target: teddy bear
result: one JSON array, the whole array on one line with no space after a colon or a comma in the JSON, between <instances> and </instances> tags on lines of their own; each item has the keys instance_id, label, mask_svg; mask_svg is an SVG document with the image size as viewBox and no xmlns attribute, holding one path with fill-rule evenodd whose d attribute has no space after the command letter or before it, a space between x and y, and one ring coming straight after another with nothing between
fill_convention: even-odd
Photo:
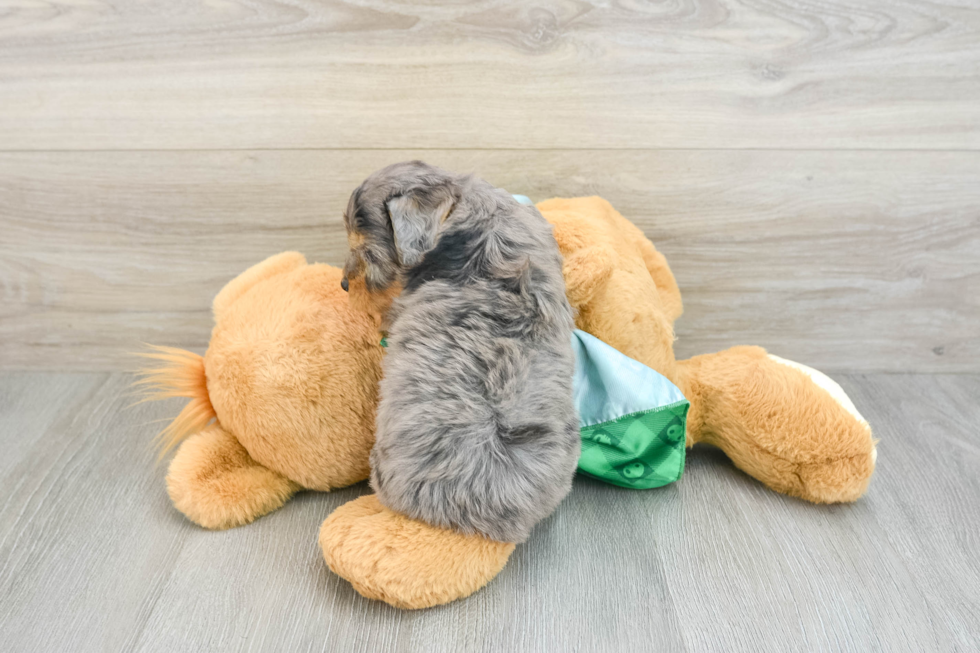
<instances>
[{"instance_id":1,"label":"teddy bear","mask_svg":"<svg viewBox=\"0 0 980 653\"><path fill-rule=\"evenodd\" d=\"M142 381L154 398L182 396L191 400L161 435L164 450L180 445L169 466L166 482L174 506L204 528L219 529L242 525L280 507L299 489L326 491L367 479L383 350L379 329L388 297L378 301L361 288L340 289L341 270L327 265L308 264L301 254L286 251L255 265L223 288L212 303L215 324L205 356L162 346L147 354L159 366L145 371ZM863 495L875 467L876 449L869 426L837 384L817 371L766 353L760 347L738 347L677 362L673 353L673 323L682 313L681 293L666 261L642 232L600 197L549 200L536 205L552 226L563 257L567 296L577 313L576 326L671 382L686 397L686 426L680 434L688 446L701 442L721 448L736 466L776 491L817 503L851 502ZM326 563L361 594L403 608L424 608L462 598L484 586L502 570L516 545L435 527L387 510L370 494L339 507L322 523L319 540ZM635 460L618 470L627 482L647 473ZM608 445L611 436L599 434L592 438Z\"/></svg>"}]
</instances>

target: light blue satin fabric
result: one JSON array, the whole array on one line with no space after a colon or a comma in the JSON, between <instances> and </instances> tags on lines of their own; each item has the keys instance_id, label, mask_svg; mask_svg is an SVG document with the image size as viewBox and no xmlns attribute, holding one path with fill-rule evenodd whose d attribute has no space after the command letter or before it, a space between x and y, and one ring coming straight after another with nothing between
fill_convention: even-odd
<instances>
[{"instance_id":1,"label":"light blue satin fabric","mask_svg":"<svg viewBox=\"0 0 980 653\"><path fill-rule=\"evenodd\" d=\"M641 363L624 355L614 348L582 330L576 330L573 335L573 347L576 358L575 374L573 383L574 401L579 412L580 424L582 428L617 419L623 416L671 405L685 401L685 397L677 387L661 374Z\"/></svg>"}]
</instances>

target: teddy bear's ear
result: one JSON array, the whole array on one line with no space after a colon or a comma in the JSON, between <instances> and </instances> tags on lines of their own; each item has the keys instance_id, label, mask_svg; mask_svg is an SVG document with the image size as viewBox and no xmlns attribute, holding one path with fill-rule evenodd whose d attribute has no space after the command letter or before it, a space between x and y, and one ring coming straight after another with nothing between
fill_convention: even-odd
<instances>
[{"instance_id":1,"label":"teddy bear's ear","mask_svg":"<svg viewBox=\"0 0 980 653\"><path fill-rule=\"evenodd\" d=\"M239 298L260 282L275 276L294 270L307 264L305 257L297 252L284 252L273 256L249 268L237 277L233 279L218 293L213 302L213 314L216 322L220 319L222 314Z\"/></svg>"}]
</instances>

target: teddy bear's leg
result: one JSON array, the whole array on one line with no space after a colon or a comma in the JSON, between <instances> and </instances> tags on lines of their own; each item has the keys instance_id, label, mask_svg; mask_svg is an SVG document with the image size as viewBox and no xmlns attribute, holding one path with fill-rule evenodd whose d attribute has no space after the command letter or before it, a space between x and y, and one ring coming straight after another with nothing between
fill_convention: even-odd
<instances>
[{"instance_id":1,"label":"teddy bear's leg","mask_svg":"<svg viewBox=\"0 0 980 653\"><path fill-rule=\"evenodd\" d=\"M182 443L170 465L166 480L168 492L176 508L200 526L211 529L224 529L246 524L280 507L299 489L299 485L254 461L234 436L216 424L212 424Z\"/></svg>"},{"instance_id":2,"label":"teddy bear's leg","mask_svg":"<svg viewBox=\"0 0 980 653\"><path fill-rule=\"evenodd\" d=\"M368 598L380 600L399 608L415 609L435 606L468 596L488 583L503 569L515 545L491 540L475 535L464 535L450 530L433 527L393 512L382 506L375 495L366 495L337 508L322 524L319 539L325 560L332 571L349 581L357 592Z\"/></svg>"},{"instance_id":3,"label":"teddy bear's leg","mask_svg":"<svg viewBox=\"0 0 980 653\"><path fill-rule=\"evenodd\" d=\"M840 388L827 377L814 370L770 355L759 347L736 347L719 353L700 356L679 363L679 385L692 404L688 419L689 444L700 441L720 447L739 468L777 491L818 503L831 503L857 500L866 490L875 466L876 450L870 427Z\"/></svg>"}]
</instances>

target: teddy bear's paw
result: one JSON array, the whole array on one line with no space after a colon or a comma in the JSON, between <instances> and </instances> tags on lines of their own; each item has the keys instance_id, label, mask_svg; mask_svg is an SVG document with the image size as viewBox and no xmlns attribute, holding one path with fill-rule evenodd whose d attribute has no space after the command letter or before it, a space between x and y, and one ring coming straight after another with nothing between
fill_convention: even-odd
<instances>
[{"instance_id":1,"label":"teddy bear's paw","mask_svg":"<svg viewBox=\"0 0 980 653\"><path fill-rule=\"evenodd\" d=\"M693 442L703 442L720 447L738 467L774 490L815 503L851 502L862 496L868 486L875 467L876 448L871 429L839 385L816 370L770 355L763 348L742 346L680 362L682 386L691 403L687 432Z\"/></svg>"},{"instance_id":2,"label":"teddy bear's paw","mask_svg":"<svg viewBox=\"0 0 980 653\"><path fill-rule=\"evenodd\" d=\"M393 512L381 505L376 495L367 495L341 506L322 523L319 539L325 560L332 571L349 581L357 592L368 598L380 600L400 608L415 609L435 606L468 596L492 580L504 567L515 545L491 540L475 535L464 535L450 530L433 527Z\"/></svg>"},{"instance_id":3,"label":"teddy bear's paw","mask_svg":"<svg viewBox=\"0 0 980 653\"><path fill-rule=\"evenodd\" d=\"M854 502L866 491L875 467L876 448L870 427L840 386L819 371L757 350L754 365L745 366L750 370L734 395L738 397L738 421L745 428L739 439L745 439L750 447L740 452L744 469L777 490L816 503Z\"/></svg>"},{"instance_id":4,"label":"teddy bear's paw","mask_svg":"<svg viewBox=\"0 0 980 653\"><path fill-rule=\"evenodd\" d=\"M802 498L819 503L832 503L853 501L860 497L867 488L877 460L877 448L872 436L870 427L841 386L820 371L801 364L768 353L768 358L772 361L799 371L830 396L852 419L849 425L845 419L844 424L851 433L849 456L821 461L806 461L798 464L796 472L800 480L799 494ZM843 426L837 430L845 430Z\"/></svg>"},{"instance_id":5,"label":"teddy bear's paw","mask_svg":"<svg viewBox=\"0 0 980 653\"><path fill-rule=\"evenodd\" d=\"M815 503L838 503L855 501L862 496L867 489L874 470L876 451L873 447L869 454L859 454L852 457L819 464L801 464L796 471L802 484L796 496Z\"/></svg>"},{"instance_id":6,"label":"teddy bear's paw","mask_svg":"<svg viewBox=\"0 0 980 653\"><path fill-rule=\"evenodd\" d=\"M207 529L224 529L246 524L282 506L301 486L254 461L234 436L215 423L183 442L172 461L166 479L168 492L176 508L192 521Z\"/></svg>"}]
</instances>

